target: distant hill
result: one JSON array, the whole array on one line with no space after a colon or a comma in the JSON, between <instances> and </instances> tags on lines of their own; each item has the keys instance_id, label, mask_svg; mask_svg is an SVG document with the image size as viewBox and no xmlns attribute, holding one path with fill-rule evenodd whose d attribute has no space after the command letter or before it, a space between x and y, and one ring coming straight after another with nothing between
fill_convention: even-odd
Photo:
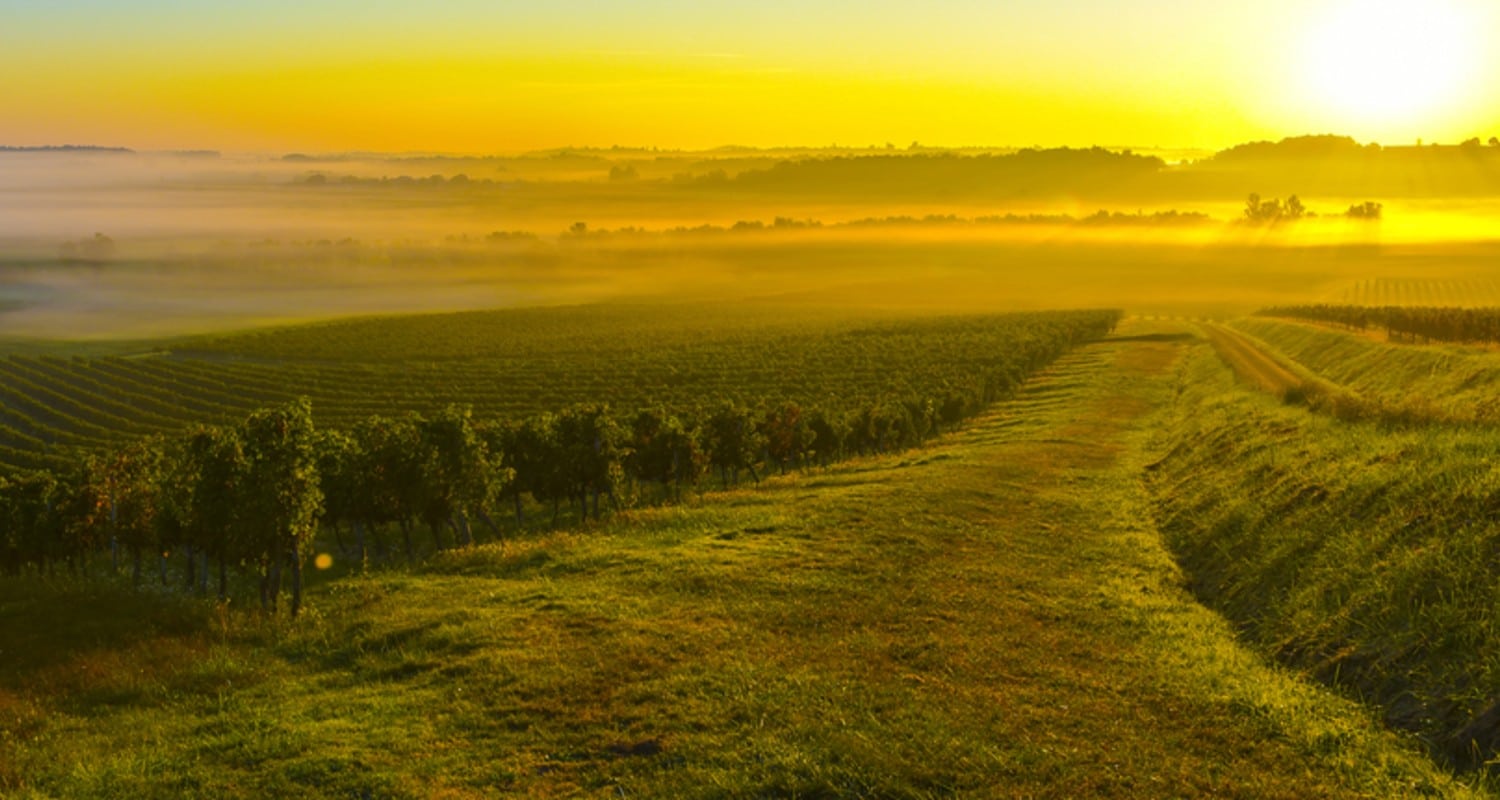
<instances>
[{"instance_id":1,"label":"distant hill","mask_svg":"<svg viewBox=\"0 0 1500 800\"><path fill-rule=\"evenodd\" d=\"M1246 191L1311 195L1388 198L1399 197L1500 197L1500 144L1485 144L1477 137L1458 144L1436 144L1385 146L1375 143L1361 144L1347 136L1312 135L1240 144L1182 168L1178 185L1184 193L1204 194L1237 186Z\"/></svg>"},{"instance_id":2,"label":"distant hill","mask_svg":"<svg viewBox=\"0 0 1500 800\"><path fill-rule=\"evenodd\" d=\"M1157 156L1098 148L1026 149L1003 155L909 154L848 155L790 160L731 176L714 170L682 183L698 190L902 199L967 198L1019 199L1062 198L1074 200L1175 202L1185 200L1245 197L1250 193L1332 197L1500 197L1500 138L1486 144L1476 137L1460 144L1384 146L1375 143L1363 144L1348 136L1322 134L1240 144L1199 160L1170 164Z\"/></svg>"},{"instance_id":3,"label":"distant hill","mask_svg":"<svg viewBox=\"0 0 1500 800\"><path fill-rule=\"evenodd\" d=\"M731 179L711 174L699 179L700 184L728 183L740 190L811 193L868 193L910 196L1039 196L1086 193L1147 182L1167 166L1161 158L1095 148L1083 149L1025 149L1011 154L967 156L944 154L845 156L784 161L764 170L751 170Z\"/></svg>"},{"instance_id":4,"label":"distant hill","mask_svg":"<svg viewBox=\"0 0 1500 800\"><path fill-rule=\"evenodd\" d=\"M73 145L20 146L0 146L0 153L97 153L120 154L132 154L136 151L122 147L110 147L86 145Z\"/></svg>"},{"instance_id":5,"label":"distant hill","mask_svg":"<svg viewBox=\"0 0 1500 800\"><path fill-rule=\"evenodd\" d=\"M1380 152L1382 148L1377 144L1361 145L1351 137L1328 134L1291 137L1285 138L1278 142L1260 141L1245 143L1218 152L1211 159L1217 162L1240 162L1273 159L1318 159L1362 156Z\"/></svg>"}]
</instances>

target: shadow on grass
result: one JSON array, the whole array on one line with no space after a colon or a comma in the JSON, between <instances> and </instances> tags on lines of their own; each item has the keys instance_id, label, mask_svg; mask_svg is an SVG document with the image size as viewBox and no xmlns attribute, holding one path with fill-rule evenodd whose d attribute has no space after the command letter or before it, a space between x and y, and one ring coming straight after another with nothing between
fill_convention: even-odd
<instances>
[{"instance_id":1,"label":"shadow on grass","mask_svg":"<svg viewBox=\"0 0 1500 800\"><path fill-rule=\"evenodd\" d=\"M187 636L210 629L213 609L205 602L96 582L55 582L27 579L0 580L0 685L15 686L32 673L102 650L116 650L146 639L163 636Z\"/></svg>"}]
</instances>

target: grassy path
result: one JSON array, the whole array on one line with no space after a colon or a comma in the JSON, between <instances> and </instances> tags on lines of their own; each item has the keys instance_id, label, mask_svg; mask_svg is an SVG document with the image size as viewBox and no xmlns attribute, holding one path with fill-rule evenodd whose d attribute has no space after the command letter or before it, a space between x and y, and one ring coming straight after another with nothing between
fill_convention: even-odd
<instances>
[{"instance_id":1,"label":"grassy path","mask_svg":"<svg viewBox=\"0 0 1500 800\"><path fill-rule=\"evenodd\" d=\"M1202 327L1214 349L1241 379L1280 398L1301 389L1305 381L1295 373L1285 367L1240 333L1216 324L1205 323Z\"/></svg>"},{"instance_id":2,"label":"grassy path","mask_svg":"<svg viewBox=\"0 0 1500 800\"><path fill-rule=\"evenodd\" d=\"M1418 344L1386 342L1379 337L1337 327L1291 320L1248 317L1234 321L1231 326L1307 370L1340 385L1383 409L1385 416L1411 422L1495 424L1500 421L1500 357L1495 349L1465 344Z\"/></svg>"},{"instance_id":3,"label":"grassy path","mask_svg":"<svg viewBox=\"0 0 1500 800\"><path fill-rule=\"evenodd\" d=\"M1365 713L1264 664L1236 644L1226 624L1190 600L1153 527L1141 482L1153 408L1171 399L1179 343L1137 340L1084 347L965 432L905 457L858 462L681 507L632 512L597 530L454 553L415 573L393 572L329 583L315 590L309 617L295 630L241 620L207 631L188 624L107 636L136 617L103 618L97 646L0 665L0 792L64 796L217 796L982 797L1342 797L1463 796L1465 791L1369 722ZM39 648L58 623L46 592L0 595L0 628Z\"/></svg>"},{"instance_id":4,"label":"grassy path","mask_svg":"<svg viewBox=\"0 0 1500 800\"><path fill-rule=\"evenodd\" d=\"M1429 414L1380 402L1327 379L1316 371L1275 351L1264 343L1242 332L1217 324L1205 323L1201 327L1216 353L1241 380L1284 401L1302 404L1313 410L1347 420L1378 418L1406 422L1432 419Z\"/></svg>"}]
</instances>

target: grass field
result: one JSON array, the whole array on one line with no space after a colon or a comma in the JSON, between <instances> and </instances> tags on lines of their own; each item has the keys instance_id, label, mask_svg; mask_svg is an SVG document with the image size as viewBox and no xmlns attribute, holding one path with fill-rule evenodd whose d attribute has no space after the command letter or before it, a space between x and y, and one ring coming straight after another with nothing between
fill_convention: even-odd
<instances>
[{"instance_id":1,"label":"grass field","mask_svg":"<svg viewBox=\"0 0 1500 800\"><path fill-rule=\"evenodd\" d=\"M902 457L862 460L675 507L627 513L588 533L563 532L447 554L424 567L325 581L313 587L309 615L293 628L166 597L8 582L0 587L7 655L0 672L0 785L15 797L336 796L615 796L1372 797L1469 795L1399 737L1383 732L1367 712L1268 665L1236 643L1232 628L1194 602L1152 526L1152 505L1140 482L1158 409L1171 405L1186 344L1138 339L1084 347L962 433Z\"/></svg>"},{"instance_id":2,"label":"grass field","mask_svg":"<svg viewBox=\"0 0 1500 800\"><path fill-rule=\"evenodd\" d=\"M1233 321L1233 329L1251 335L1310 372L1339 385L1383 407L1414 418L1443 421L1493 423L1500 420L1500 353L1492 349L1451 344L1408 345L1391 344L1349 331L1318 324L1252 317Z\"/></svg>"},{"instance_id":3,"label":"grass field","mask_svg":"<svg viewBox=\"0 0 1500 800\"><path fill-rule=\"evenodd\" d=\"M1494 560L1500 529L1492 513L1500 488L1493 462L1500 433L1489 425L1457 424L1422 415L1352 422L1307 411L1235 384L1219 360L1202 351L1186 361L1178 376L1180 390L1160 434L1164 457L1150 468L1160 526L1200 596L1235 622L1266 653L1381 706L1388 724L1420 733L1439 757L1468 768L1488 761L1500 740L1493 699L1500 691L1500 653L1494 633L1494 609L1500 606ZM1373 370L1391 388L1422 359L1462 357L1444 349L1381 345L1345 336L1381 367ZM1287 338L1329 335L1303 326L1255 321L1240 325ZM1496 358L1492 353L1474 353L1471 361Z\"/></svg>"}]
</instances>

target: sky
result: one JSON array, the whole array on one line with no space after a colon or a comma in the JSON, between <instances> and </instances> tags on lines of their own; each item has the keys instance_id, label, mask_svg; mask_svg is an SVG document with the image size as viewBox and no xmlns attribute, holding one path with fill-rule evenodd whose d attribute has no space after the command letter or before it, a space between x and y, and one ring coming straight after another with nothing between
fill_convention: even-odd
<instances>
[{"instance_id":1,"label":"sky","mask_svg":"<svg viewBox=\"0 0 1500 800\"><path fill-rule=\"evenodd\" d=\"M1212 4L1194 0L926 0L760 0L754 3L663 0L498 0L269 0L233 4L183 0L0 0L0 145L94 144L153 149L506 153L562 146L714 147L724 145L926 145L1220 147L1255 139L1329 131L1393 145L1500 135L1500 65L1493 62L1500 14L1481 0L1268 0Z\"/></svg>"}]
</instances>

